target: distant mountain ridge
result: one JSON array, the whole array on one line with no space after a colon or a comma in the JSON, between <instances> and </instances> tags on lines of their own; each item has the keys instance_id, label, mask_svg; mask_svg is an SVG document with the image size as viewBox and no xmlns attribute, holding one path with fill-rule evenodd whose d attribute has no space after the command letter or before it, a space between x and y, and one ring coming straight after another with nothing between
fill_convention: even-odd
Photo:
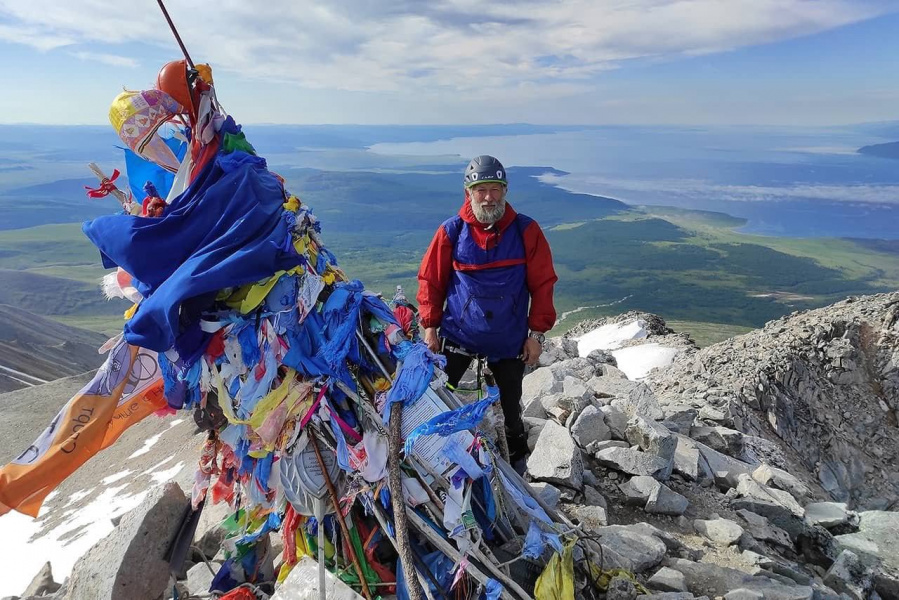
<instances>
[{"instance_id":1,"label":"distant mountain ridge","mask_svg":"<svg viewBox=\"0 0 899 600\"><path fill-rule=\"evenodd\" d=\"M890 142L888 143L878 144L863 146L857 150L858 153L871 156L893 159L899 159L899 142Z\"/></svg>"},{"instance_id":2,"label":"distant mountain ridge","mask_svg":"<svg viewBox=\"0 0 899 600\"><path fill-rule=\"evenodd\" d=\"M105 358L97 350L107 339L103 334L62 324L50 319L12 306L0 304L0 393L41 384L61 378L76 375L99 367Z\"/></svg>"}]
</instances>

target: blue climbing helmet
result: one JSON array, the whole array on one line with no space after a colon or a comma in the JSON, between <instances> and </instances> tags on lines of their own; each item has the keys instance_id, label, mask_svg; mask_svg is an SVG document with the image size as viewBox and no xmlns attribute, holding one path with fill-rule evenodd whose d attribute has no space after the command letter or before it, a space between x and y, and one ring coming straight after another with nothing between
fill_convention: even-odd
<instances>
[{"instance_id":1,"label":"blue climbing helmet","mask_svg":"<svg viewBox=\"0 0 899 600\"><path fill-rule=\"evenodd\" d=\"M476 184L488 182L498 182L507 185L506 170L497 158L487 155L482 155L476 157L470 161L465 171L464 180L464 184L466 188Z\"/></svg>"}]
</instances>

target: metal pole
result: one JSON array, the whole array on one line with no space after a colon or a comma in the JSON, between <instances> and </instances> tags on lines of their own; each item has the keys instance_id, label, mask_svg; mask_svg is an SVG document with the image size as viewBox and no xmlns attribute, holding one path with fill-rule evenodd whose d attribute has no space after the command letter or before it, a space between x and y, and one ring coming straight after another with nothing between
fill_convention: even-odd
<instances>
[{"instance_id":1,"label":"metal pole","mask_svg":"<svg viewBox=\"0 0 899 600\"><path fill-rule=\"evenodd\" d=\"M159 6L174 36L182 51L191 70L195 69L195 66L167 10L162 0L157 0Z\"/></svg>"}]
</instances>

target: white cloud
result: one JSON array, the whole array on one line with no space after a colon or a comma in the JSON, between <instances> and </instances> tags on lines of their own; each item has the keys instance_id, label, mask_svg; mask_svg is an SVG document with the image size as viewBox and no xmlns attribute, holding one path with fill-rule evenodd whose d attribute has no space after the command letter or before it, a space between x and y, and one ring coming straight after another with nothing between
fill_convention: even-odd
<instances>
[{"instance_id":1,"label":"white cloud","mask_svg":"<svg viewBox=\"0 0 899 600\"><path fill-rule=\"evenodd\" d=\"M82 60L99 62L105 64L114 66L134 68L138 66L138 62L134 59L127 57L110 54L81 51L71 53L74 56Z\"/></svg>"},{"instance_id":2,"label":"white cloud","mask_svg":"<svg viewBox=\"0 0 899 600\"><path fill-rule=\"evenodd\" d=\"M655 0L603 1L587 0L499 2L488 3L471 0L441 0L425 3L402 0L350 0L336 4L303 0L274 0L264 6L242 0L198 0L187 3L170 1L168 7L194 59L243 76L295 82L311 88L368 91L417 91L443 87L473 95L518 86L575 85L632 59L663 59L712 53L816 33L871 18L899 8L893 0ZM177 46L154 4L125 8L117 0L28 0L0 0L0 38L46 50L73 43L87 44L148 43L177 54ZM116 55L85 53L82 57L132 67L134 61Z\"/></svg>"}]
</instances>

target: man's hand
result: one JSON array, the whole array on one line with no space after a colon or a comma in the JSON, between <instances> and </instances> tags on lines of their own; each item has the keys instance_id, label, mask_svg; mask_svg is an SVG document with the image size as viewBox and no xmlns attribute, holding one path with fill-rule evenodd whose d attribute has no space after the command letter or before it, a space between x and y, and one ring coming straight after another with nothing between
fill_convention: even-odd
<instances>
[{"instance_id":1,"label":"man's hand","mask_svg":"<svg viewBox=\"0 0 899 600\"><path fill-rule=\"evenodd\" d=\"M542 346L535 338L528 337L524 343L522 360L524 361L526 365L531 366L537 364L539 358L542 353Z\"/></svg>"},{"instance_id":2,"label":"man's hand","mask_svg":"<svg viewBox=\"0 0 899 600\"><path fill-rule=\"evenodd\" d=\"M424 329L424 342L430 351L436 354L440 352L440 344L436 327L429 327Z\"/></svg>"}]
</instances>

